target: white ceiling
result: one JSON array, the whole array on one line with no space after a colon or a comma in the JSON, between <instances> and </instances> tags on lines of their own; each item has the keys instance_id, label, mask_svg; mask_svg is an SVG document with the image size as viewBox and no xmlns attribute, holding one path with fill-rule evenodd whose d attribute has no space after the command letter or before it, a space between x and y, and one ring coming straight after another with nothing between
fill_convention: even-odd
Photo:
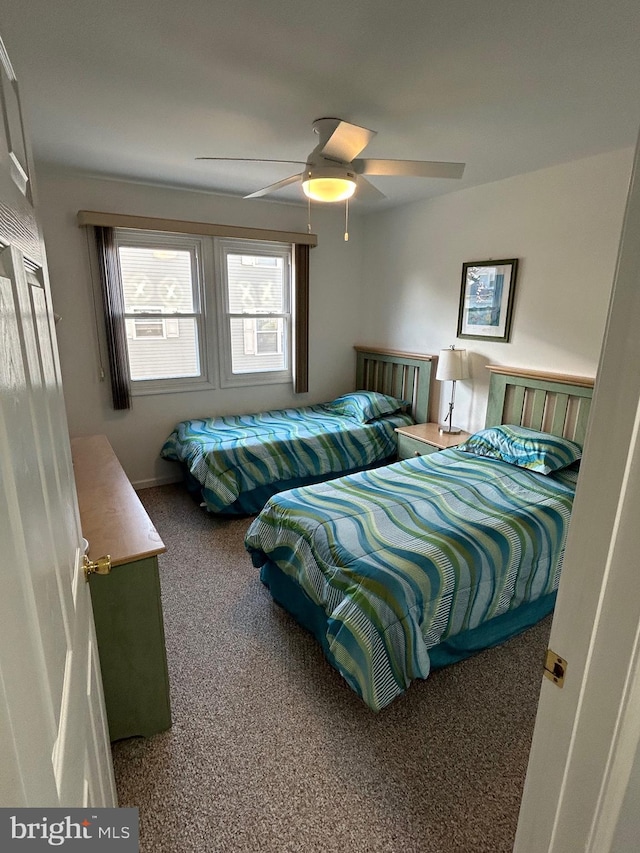
<instances>
[{"instance_id":1,"label":"white ceiling","mask_svg":"<svg viewBox=\"0 0 640 853\"><path fill-rule=\"evenodd\" d=\"M300 170L296 166L195 162L198 155L305 159L316 143L311 122L318 117L335 116L379 131L362 156L467 162L464 179L371 178L389 199L375 203L377 209L439 194L634 144L640 123L640 2L633 0L300 0L0 0L0 30L20 83L36 160L89 173L243 195ZM302 199L298 184L271 197L275 200Z\"/></svg>"}]
</instances>

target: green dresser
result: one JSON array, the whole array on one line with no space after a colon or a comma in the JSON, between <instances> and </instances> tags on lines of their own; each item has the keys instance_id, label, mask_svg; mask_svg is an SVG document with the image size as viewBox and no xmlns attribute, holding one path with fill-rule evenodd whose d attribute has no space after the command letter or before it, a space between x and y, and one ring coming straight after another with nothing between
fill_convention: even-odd
<instances>
[{"instance_id":1,"label":"green dresser","mask_svg":"<svg viewBox=\"0 0 640 853\"><path fill-rule=\"evenodd\" d=\"M83 535L89 542L88 558L95 560L107 554L111 557L111 573L104 575L91 574L90 587L110 737L112 741L134 736L149 736L171 727L170 699L158 561L158 555L165 551L164 545L104 435L71 439L72 451Z\"/></svg>"}]
</instances>

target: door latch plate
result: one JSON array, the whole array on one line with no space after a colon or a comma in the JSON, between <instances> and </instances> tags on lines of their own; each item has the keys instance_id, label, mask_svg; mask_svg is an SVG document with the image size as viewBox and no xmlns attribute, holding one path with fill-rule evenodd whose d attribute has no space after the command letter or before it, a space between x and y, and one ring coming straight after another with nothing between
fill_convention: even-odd
<instances>
[{"instance_id":1,"label":"door latch plate","mask_svg":"<svg viewBox=\"0 0 640 853\"><path fill-rule=\"evenodd\" d=\"M547 649L544 670L544 675L562 689L564 681L567 665L567 661L558 655L552 649Z\"/></svg>"}]
</instances>

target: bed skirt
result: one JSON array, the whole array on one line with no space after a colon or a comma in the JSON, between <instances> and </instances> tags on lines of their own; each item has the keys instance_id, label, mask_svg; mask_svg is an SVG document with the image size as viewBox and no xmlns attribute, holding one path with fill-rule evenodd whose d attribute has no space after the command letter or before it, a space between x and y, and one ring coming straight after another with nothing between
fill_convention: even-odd
<instances>
[{"instance_id":1,"label":"bed skirt","mask_svg":"<svg viewBox=\"0 0 640 853\"><path fill-rule=\"evenodd\" d=\"M246 516L258 514L273 495L290 489L326 481L354 473L384 466L397 460L396 454L365 466L338 472L278 481L241 493L236 500L222 511L209 509L209 511L221 516ZM208 505L206 491L185 465L182 465L186 487L188 491L195 499Z\"/></svg>"},{"instance_id":2,"label":"bed skirt","mask_svg":"<svg viewBox=\"0 0 640 853\"><path fill-rule=\"evenodd\" d=\"M437 669L463 660L483 650L503 643L533 626L554 610L557 592L553 592L498 616L473 629L458 634L429 649L429 656L432 669ZM315 604L301 588L273 562L268 561L261 566L260 577L269 590L275 602L292 615L301 626L311 632L321 646L328 661L340 671L329 648L327 637L327 617L322 607Z\"/></svg>"}]
</instances>

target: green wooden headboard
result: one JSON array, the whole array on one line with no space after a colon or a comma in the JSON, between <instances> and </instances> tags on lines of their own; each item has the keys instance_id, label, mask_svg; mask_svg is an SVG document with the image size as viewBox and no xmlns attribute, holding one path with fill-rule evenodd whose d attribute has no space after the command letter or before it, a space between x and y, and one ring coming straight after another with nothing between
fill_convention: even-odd
<instances>
[{"instance_id":1,"label":"green wooden headboard","mask_svg":"<svg viewBox=\"0 0 640 853\"><path fill-rule=\"evenodd\" d=\"M495 365L486 365L491 374L488 405L485 423L487 427L502 424L516 424L562 436L583 444L585 437L594 383L593 378L526 370Z\"/></svg>"},{"instance_id":2,"label":"green wooden headboard","mask_svg":"<svg viewBox=\"0 0 640 853\"><path fill-rule=\"evenodd\" d=\"M430 355L423 355L392 350L361 346L354 346L357 354L356 375L356 390L378 391L411 403L411 412L417 423L427 422L432 371L436 359Z\"/></svg>"}]
</instances>

